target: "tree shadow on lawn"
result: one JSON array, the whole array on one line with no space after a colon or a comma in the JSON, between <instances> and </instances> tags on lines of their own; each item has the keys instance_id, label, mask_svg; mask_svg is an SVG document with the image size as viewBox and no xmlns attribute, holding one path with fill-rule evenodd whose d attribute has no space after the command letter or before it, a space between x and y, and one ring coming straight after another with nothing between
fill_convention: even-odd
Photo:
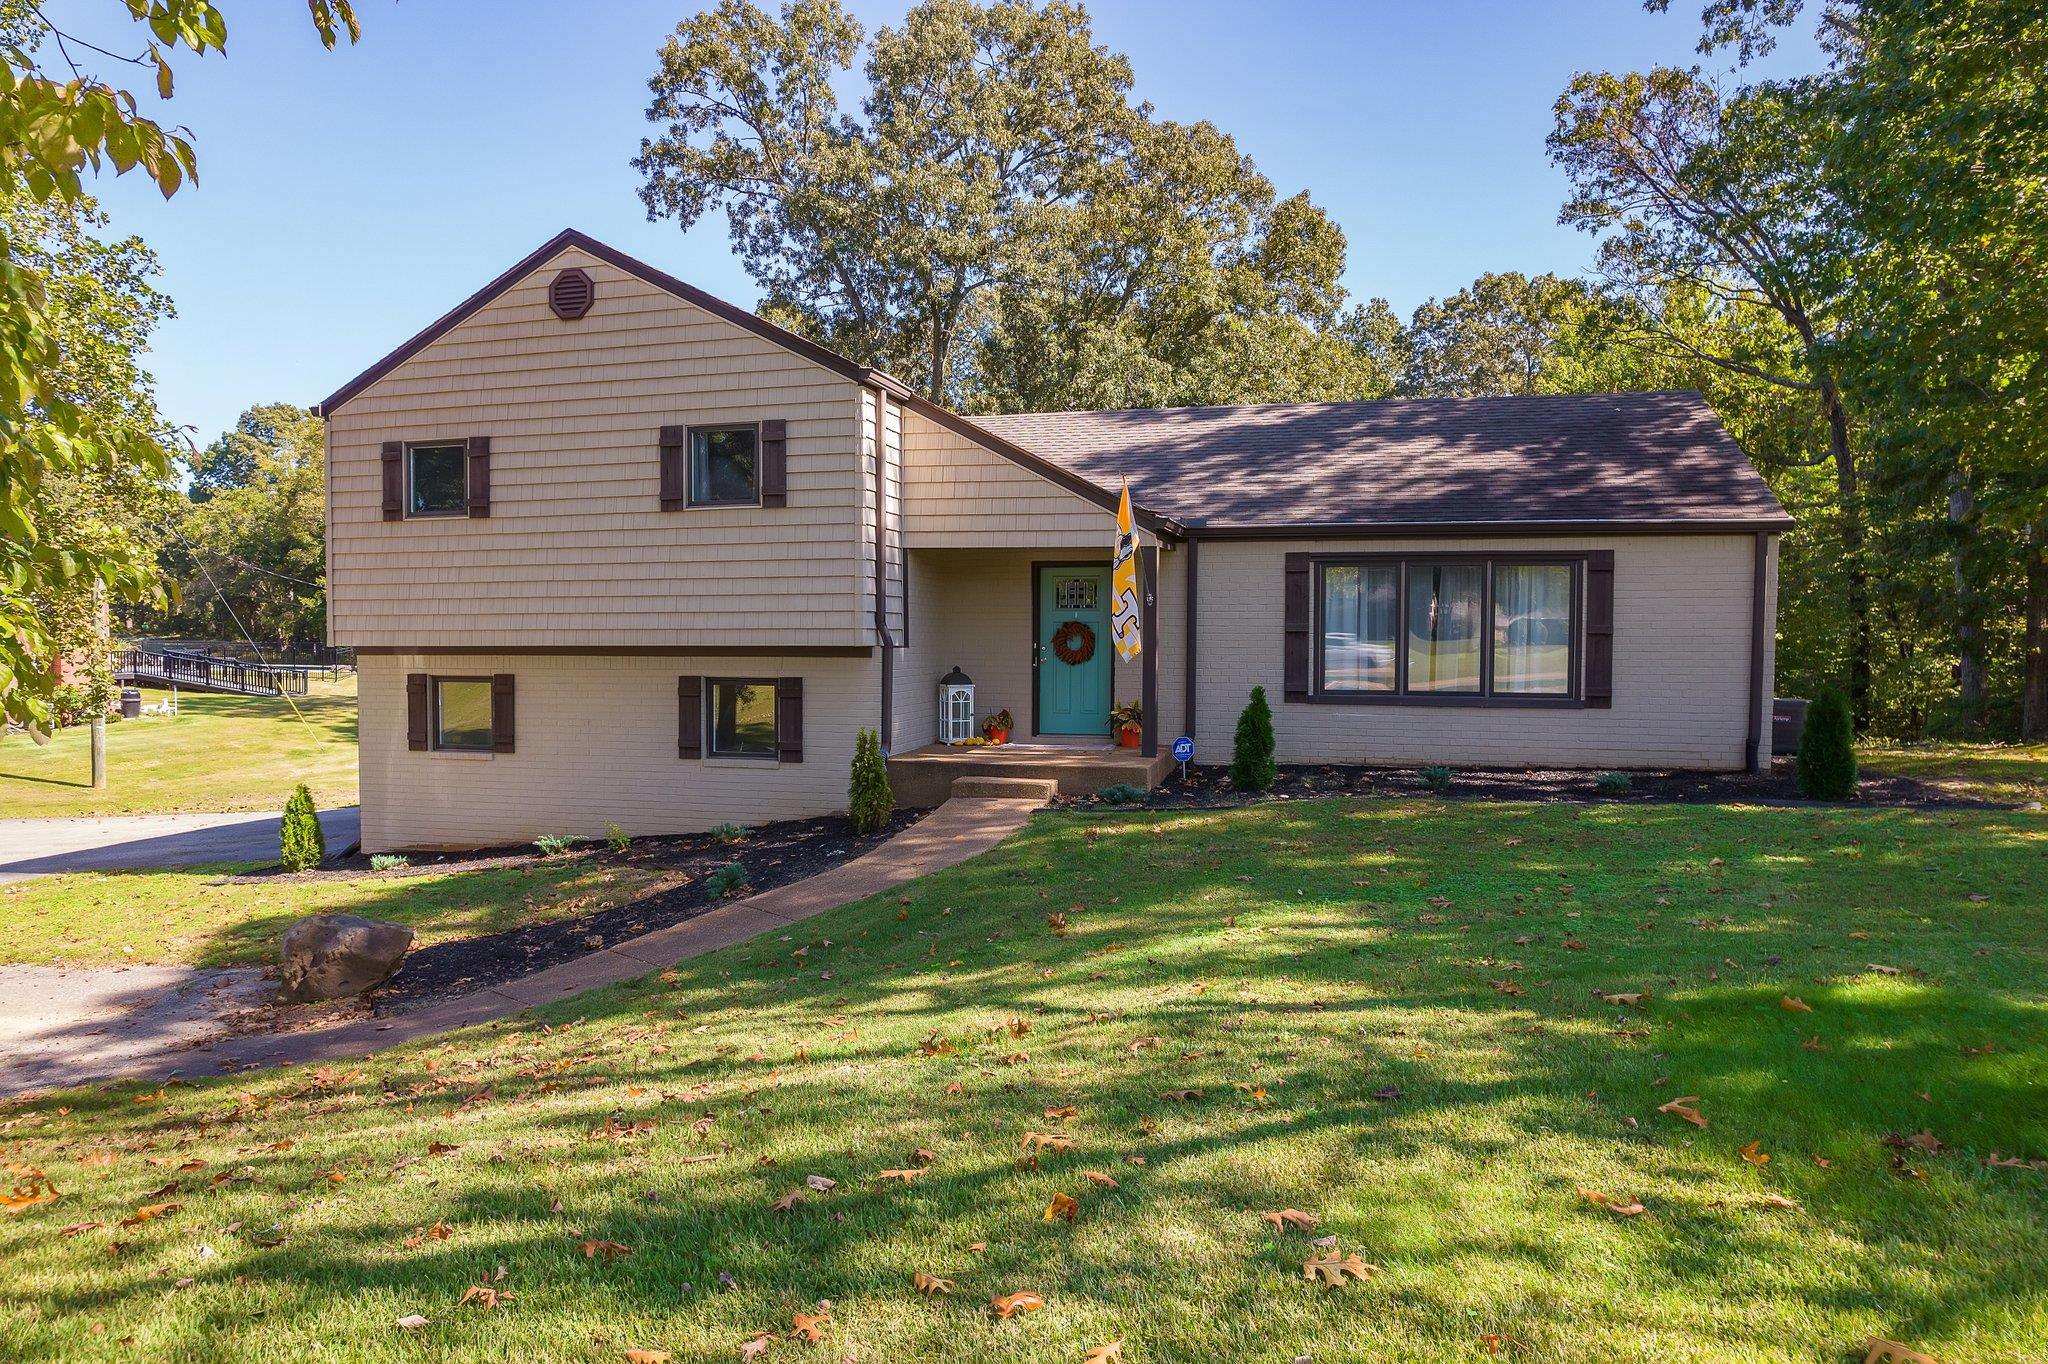
<instances>
[{"instance_id":1,"label":"tree shadow on lawn","mask_svg":"<svg viewBox=\"0 0 2048 1364\"><path fill-rule=\"evenodd\" d=\"M265 1158L294 1185L269 1196L270 1220L354 1149L441 1137L508 1155L508 1176L440 1203L426 1192L228 1268L294 1287L309 1310L382 1292L432 1314L503 1259L530 1314L561 1298L622 1319L666 1318L743 1337L824 1296L848 1322L906 1296L912 1268L963 1272L948 1322L968 1316L984 1291L1054 1283L1063 1307L1125 1322L1157 1350L1213 1348L1218 1317L1260 1322L1267 1338L1357 1329L1333 1296L1301 1290L1302 1241L1266 1232L1256 1211L1317 1197L1329 1231L1387 1266L1367 1301L1462 1341L1493 1328L1540 1345L1562 1302L1621 1331L1699 1329L1741 1358L1787 1347L1819 1311L1920 1339L1965 1338L1989 1319L2035 1308L2048 1283L2031 1249L2048 1230L2040 1173L1982 1167L1989 1153L2048 1156L2040 1096L2048 1048L2039 993L1970 947L2010 931L1923 847L1887 847L1890 815L1824 821L1751 811L1706 827L1670 811L1692 843L1625 872L1582 860L1645 826L1640 809L1623 826L1526 823L1508 886L1457 820L1393 843L1393 813L1291 811L1273 825L1260 885L1210 880L1201 865L1218 816L1190 816L1142 858L1117 845L1134 834L1047 819L992 857L623 988L573 1001L500 1038L478 1033L356 1066L409 1102L306 1153ZM1851 921L1916 950L1929 980L1868 976L1855 962L1875 949L1831 936ZM1019 1170L1017 1138L1069 1103L1081 1149ZM1996 875L2038 858L2035 842L1993 825L1975 831L1976 868ZM1906 1155L1925 1180L1894 1174L1883 1136L1925 1128L1955 1149ZM1271 1270L1234 1278L1212 1258L1178 1262L1186 1237L1220 1242ZM880 1192L868 1180L936 1140L941 1158L908 1189ZM1579 1184L1643 1196L1651 1215L1620 1220L1578 1203ZM1831 884L1874 875L1891 891L1853 914L1827 904ZM734 1154L699 1168L688 1120L708 1109ZM767 1206L814 1168L842 1185L784 1215ZM160 1290L102 1280L67 1305L89 1313ZM1083 1195L1084 1220L1072 1231L1037 1217L1055 1188ZM647 1113L662 1125L641 1143L592 1140L591 1129ZM133 1119L118 1086L77 1095L78 1116ZM396 1252L407 1230L440 1217L459 1229L454 1240ZM1753 882L1797 866L1809 874L1791 907ZM1600 1003L1590 992L1642 984L1660 981L1643 1010ZM1702 1095L1703 1132L1654 1111L1678 1094ZM1752 923L1676 928L1697 904L1728 918L1738 894ZM577 1235L635 1247L613 1266L583 1260ZM492 1059L456 1083L424 1067L431 1056ZM306 1088L300 1073L227 1082L268 1095ZM945 1031L960 1053L918 1059L916 1038ZM1656 907L1649 879L1704 878ZM1936 952L1931 915L1974 936ZM1125 1187L1105 1193L1081 1183L1086 1167L1110 1169ZM1805 1207L1772 1213L1748 1200L1771 1188ZM1023 1040L986 1033L1007 1014L1033 1023ZM510 1106L516 1130L465 1136ZM1735 1149L1753 1139L1774 1159L1760 1172ZM644 1111L621 1092L631 1084L660 1094ZM488 1084L496 1097L465 1111L462 1096ZM1520 997L1496 992L1489 978L1525 981ZM722 1270L738 1287L706 1296ZM772 1146L777 1168L747 1163Z\"/></svg>"}]
</instances>

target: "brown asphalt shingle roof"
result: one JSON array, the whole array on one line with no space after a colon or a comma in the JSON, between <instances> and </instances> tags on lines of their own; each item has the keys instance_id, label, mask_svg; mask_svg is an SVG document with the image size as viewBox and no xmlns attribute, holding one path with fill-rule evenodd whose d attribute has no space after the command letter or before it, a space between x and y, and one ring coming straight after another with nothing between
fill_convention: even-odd
<instances>
[{"instance_id":1,"label":"brown asphalt shingle roof","mask_svg":"<svg viewBox=\"0 0 2048 1364\"><path fill-rule=\"evenodd\" d=\"M1003 439L1110 490L1128 477L1136 504L1191 528L1528 523L1738 523L1747 528L1790 527L1789 517L1698 392L1667 392L1292 404L983 416L971 420Z\"/></svg>"}]
</instances>

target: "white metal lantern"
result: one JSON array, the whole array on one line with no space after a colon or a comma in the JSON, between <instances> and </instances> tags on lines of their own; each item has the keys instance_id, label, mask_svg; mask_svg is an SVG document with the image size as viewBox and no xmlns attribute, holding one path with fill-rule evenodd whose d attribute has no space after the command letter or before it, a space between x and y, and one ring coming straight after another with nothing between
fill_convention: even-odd
<instances>
[{"instance_id":1,"label":"white metal lantern","mask_svg":"<svg viewBox=\"0 0 2048 1364\"><path fill-rule=\"evenodd\" d=\"M940 741L949 744L962 742L974 736L974 684L956 664L950 672L939 680Z\"/></svg>"}]
</instances>

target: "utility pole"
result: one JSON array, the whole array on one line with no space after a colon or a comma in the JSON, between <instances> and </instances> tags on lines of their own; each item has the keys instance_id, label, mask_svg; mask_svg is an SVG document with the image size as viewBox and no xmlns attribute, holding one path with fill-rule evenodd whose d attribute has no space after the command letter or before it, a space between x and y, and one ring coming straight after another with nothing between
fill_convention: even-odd
<instances>
[{"instance_id":1,"label":"utility pole","mask_svg":"<svg viewBox=\"0 0 2048 1364\"><path fill-rule=\"evenodd\" d=\"M91 787L97 791L107 787L106 758L106 689L99 684L108 678L111 669L110 646L110 618L104 585L94 584L94 626L92 646L97 653L91 663L93 685L91 690L97 699L91 720L90 735Z\"/></svg>"}]
</instances>

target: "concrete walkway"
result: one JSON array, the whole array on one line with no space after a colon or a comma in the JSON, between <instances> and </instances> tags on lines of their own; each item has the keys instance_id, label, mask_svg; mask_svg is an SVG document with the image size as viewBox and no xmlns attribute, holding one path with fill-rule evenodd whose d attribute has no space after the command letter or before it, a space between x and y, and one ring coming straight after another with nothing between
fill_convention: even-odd
<instances>
[{"instance_id":1,"label":"concrete walkway","mask_svg":"<svg viewBox=\"0 0 2048 1364\"><path fill-rule=\"evenodd\" d=\"M104 1043L73 1047L72 1034L61 1031L45 1038L32 1056L10 1056L0 1034L0 1097L32 1088L64 1087L106 1078L153 1078L215 1074L250 1068L352 1058L467 1026L488 1022L642 976L884 891L981 854L1021 828L1043 799L987 799L955 798L881 846L845 864L519 979L398 1014L292 1033L246 1035L195 1044L191 1035L160 1035L134 1015L122 1021L123 1046L110 1067Z\"/></svg>"},{"instance_id":2,"label":"concrete walkway","mask_svg":"<svg viewBox=\"0 0 2048 1364\"><path fill-rule=\"evenodd\" d=\"M54 1084L77 1083L80 1076L120 1075L143 1069L219 1033L223 1015L264 1004L272 990L260 968L208 969L168 966L65 968L16 965L0 967L0 1096Z\"/></svg>"},{"instance_id":3,"label":"concrete walkway","mask_svg":"<svg viewBox=\"0 0 2048 1364\"><path fill-rule=\"evenodd\" d=\"M0 884L34 876L76 871L152 869L201 863L274 860L278 854L280 815L243 812L237 813L140 815L0 820ZM359 812L354 806L320 812L327 846L337 852L359 838Z\"/></svg>"}]
</instances>

